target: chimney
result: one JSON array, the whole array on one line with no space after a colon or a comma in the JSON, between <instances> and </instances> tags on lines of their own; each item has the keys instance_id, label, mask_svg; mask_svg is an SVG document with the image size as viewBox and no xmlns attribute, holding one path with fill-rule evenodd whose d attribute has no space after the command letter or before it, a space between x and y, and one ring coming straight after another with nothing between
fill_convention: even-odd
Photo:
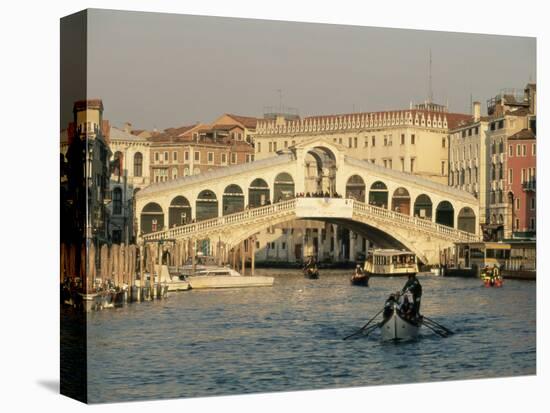
<instances>
[{"instance_id":1,"label":"chimney","mask_svg":"<svg viewBox=\"0 0 550 413\"><path fill-rule=\"evenodd\" d=\"M474 121L477 122L480 120L481 114L481 104L479 101L475 101L474 103L473 101L473 111Z\"/></svg>"},{"instance_id":2,"label":"chimney","mask_svg":"<svg viewBox=\"0 0 550 413\"><path fill-rule=\"evenodd\" d=\"M124 125L124 132L129 133L131 133L132 124L129 122L125 122Z\"/></svg>"}]
</instances>

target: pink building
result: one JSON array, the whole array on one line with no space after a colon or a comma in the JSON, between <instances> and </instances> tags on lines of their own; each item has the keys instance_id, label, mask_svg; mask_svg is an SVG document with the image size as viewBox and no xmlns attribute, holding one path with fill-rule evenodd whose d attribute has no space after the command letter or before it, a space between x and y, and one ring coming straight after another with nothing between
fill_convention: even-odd
<instances>
[{"instance_id":1,"label":"pink building","mask_svg":"<svg viewBox=\"0 0 550 413\"><path fill-rule=\"evenodd\" d=\"M536 232L536 137L532 130L528 129L524 129L508 137L507 166L508 168L507 173L508 199L512 206L512 232L514 236L534 236Z\"/></svg>"}]
</instances>

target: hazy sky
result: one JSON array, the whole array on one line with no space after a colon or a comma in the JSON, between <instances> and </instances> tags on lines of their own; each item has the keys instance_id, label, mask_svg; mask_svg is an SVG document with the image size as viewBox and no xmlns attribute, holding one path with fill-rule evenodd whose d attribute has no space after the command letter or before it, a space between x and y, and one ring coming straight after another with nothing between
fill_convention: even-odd
<instances>
[{"instance_id":1,"label":"hazy sky","mask_svg":"<svg viewBox=\"0 0 550 413\"><path fill-rule=\"evenodd\" d=\"M485 106L485 101L503 88L523 88L527 82L536 80L536 43L534 38L436 32L335 25L179 15L171 14L90 10L88 25L88 96L103 98L106 118L119 127L128 120L137 128L160 129L198 122L210 122L223 113L261 116L265 106L279 106L279 88L284 105L297 108L301 116L408 108L410 101L423 102L428 94L428 55L432 49L432 78L434 101L441 103L449 102L450 111L469 112L471 94Z\"/></svg>"}]
</instances>

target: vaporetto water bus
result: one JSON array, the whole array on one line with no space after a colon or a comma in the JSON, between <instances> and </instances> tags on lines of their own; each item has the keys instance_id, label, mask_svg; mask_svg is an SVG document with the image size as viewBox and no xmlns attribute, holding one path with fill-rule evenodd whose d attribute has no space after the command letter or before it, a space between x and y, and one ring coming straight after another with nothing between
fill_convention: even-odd
<instances>
[{"instance_id":1,"label":"vaporetto water bus","mask_svg":"<svg viewBox=\"0 0 550 413\"><path fill-rule=\"evenodd\" d=\"M407 276L410 274L416 274L418 271L418 265L416 255L410 251L391 249L374 249L368 253L363 270L371 276Z\"/></svg>"}]
</instances>

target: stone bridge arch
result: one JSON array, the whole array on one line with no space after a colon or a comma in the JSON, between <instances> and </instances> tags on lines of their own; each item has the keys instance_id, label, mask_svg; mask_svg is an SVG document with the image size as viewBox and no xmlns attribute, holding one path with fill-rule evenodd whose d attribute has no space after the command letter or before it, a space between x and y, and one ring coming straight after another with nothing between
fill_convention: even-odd
<instances>
[{"instance_id":1,"label":"stone bridge arch","mask_svg":"<svg viewBox=\"0 0 550 413\"><path fill-rule=\"evenodd\" d=\"M361 219L323 218L299 218L302 219L313 219L336 225L345 228L358 234L370 240L380 247L385 248L405 249L414 253L422 263L433 263L437 252L437 247L442 248L452 245L452 242L439 242L434 250L428 251L422 247L422 234L414 233L406 234L402 231L396 232L393 227L380 225L375 222ZM261 225L247 226L242 226L236 230L224 235L223 239L230 248L237 246L243 241L270 227L296 220L296 216L287 216L285 217L278 217L265 222ZM421 242L412 242L419 239L421 239Z\"/></svg>"}]
</instances>

